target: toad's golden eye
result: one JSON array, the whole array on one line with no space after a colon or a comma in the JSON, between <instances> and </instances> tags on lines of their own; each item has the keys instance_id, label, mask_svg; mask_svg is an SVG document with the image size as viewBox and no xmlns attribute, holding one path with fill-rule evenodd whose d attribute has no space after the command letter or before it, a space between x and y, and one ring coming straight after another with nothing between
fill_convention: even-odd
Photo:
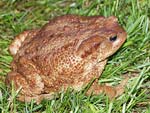
<instances>
[{"instance_id":1,"label":"toad's golden eye","mask_svg":"<svg viewBox=\"0 0 150 113\"><path fill-rule=\"evenodd\" d=\"M113 36L112 36L108 39L113 42L117 40L117 35Z\"/></svg>"}]
</instances>

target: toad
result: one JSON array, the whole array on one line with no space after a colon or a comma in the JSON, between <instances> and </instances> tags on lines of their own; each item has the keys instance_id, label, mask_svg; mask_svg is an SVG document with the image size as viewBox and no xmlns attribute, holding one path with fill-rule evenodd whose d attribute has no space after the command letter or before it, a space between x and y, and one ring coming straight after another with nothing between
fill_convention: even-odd
<instances>
[{"instance_id":1,"label":"toad","mask_svg":"<svg viewBox=\"0 0 150 113\"><path fill-rule=\"evenodd\" d=\"M45 25L41 29L28 30L23 32L16 37L9 47L9 50L13 57L13 60L11 64L11 72L9 72L6 78L6 83L9 87L13 80L15 90L21 89L18 96L18 100L26 102L30 102L33 98L36 102L40 102L42 99L51 98L55 94L70 87L75 90L79 91L85 87L91 80L95 80L91 85L86 94L94 93L92 94L98 94L103 92L107 94L111 98L118 96L119 88L124 85L119 85L115 87L103 85L98 85L98 79L102 73L107 62L108 57L115 53L121 46L125 42L127 35L124 29L118 24L118 19L114 16L107 17L99 16L93 16L85 17L87 16L68 15L64 15L55 18L51 20Z\"/></svg>"}]
</instances>

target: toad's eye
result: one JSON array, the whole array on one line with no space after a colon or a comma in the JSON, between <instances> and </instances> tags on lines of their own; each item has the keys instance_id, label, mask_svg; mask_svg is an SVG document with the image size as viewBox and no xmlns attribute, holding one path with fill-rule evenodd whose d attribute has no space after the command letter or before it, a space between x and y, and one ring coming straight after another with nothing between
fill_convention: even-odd
<instances>
[{"instance_id":1,"label":"toad's eye","mask_svg":"<svg viewBox=\"0 0 150 113\"><path fill-rule=\"evenodd\" d=\"M117 40L117 35L113 36L112 36L108 39L113 42Z\"/></svg>"}]
</instances>

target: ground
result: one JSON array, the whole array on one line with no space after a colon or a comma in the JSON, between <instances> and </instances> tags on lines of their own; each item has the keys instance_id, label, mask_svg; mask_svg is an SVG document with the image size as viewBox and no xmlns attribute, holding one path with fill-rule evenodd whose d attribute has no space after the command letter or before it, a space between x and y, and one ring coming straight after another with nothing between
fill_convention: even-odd
<instances>
[{"instance_id":1,"label":"ground","mask_svg":"<svg viewBox=\"0 0 150 113\"><path fill-rule=\"evenodd\" d=\"M69 0L71 1L63 0L1 0L0 3L0 113L7 113L9 112L14 113L33 113L37 112L48 113L54 112L59 113L150 113L150 47L150 0ZM59 98L55 98L52 100L43 100L41 104L37 105L33 102L29 103L22 103L16 100L16 96L18 92L15 92L13 88L9 91L4 83L6 75L10 70L10 62L12 61L12 57L8 51L8 46L16 35L25 30L34 28L38 28L48 22L48 20L56 16L63 15L65 14L74 14L90 16L93 15L100 15L107 16L114 15L119 18L119 23L124 27L128 34L128 37L125 43L116 54L111 57L108 62L104 72L99 80L99 84L108 83L114 85L118 84L125 76L129 76L130 78L127 85L125 89L125 93L119 97L114 100L109 100L107 96L102 94L95 96L85 96L84 93L85 90L78 92L73 91L69 88L67 92L63 92L59 94Z\"/></svg>"}]
</instances>

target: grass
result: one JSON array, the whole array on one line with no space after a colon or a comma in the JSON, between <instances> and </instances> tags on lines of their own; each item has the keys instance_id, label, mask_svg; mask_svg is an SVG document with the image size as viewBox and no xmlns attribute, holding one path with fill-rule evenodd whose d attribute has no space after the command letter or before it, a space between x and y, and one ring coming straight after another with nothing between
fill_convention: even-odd
<instances>
[{"instance_id":1,"label":"grass","mask_svg":"<svg viewBox=\"0 0 150 113\"><path fill-rule=\"evenodd\" d=\"M69 0L71 1L63 0L9 0L1 0L0 3L0 69L0 113L7 113L9 112L14 113L38 113L36 112L47 113L111 113L150 113L150 59L150 18L150 0L87 0ZM95 96L86 96L81 92L75 92L70 89L66 92L60 93L58 98L51 100L43 100L41 104L37 105L33 102L29 103L22 103L16 100L15 98L17 94L14 90L8 91L8 90L4 83L5 78L6 74L10 71L10 62L13 60L8 51L8 46L12 40L14 36L27 29L38 28L47 23L49 19L59 15L63 15L65 14L74 14L91 16L92 15L100 15L107 16L114 15L118 17L120 23L126 30L128 34L128 37L125 43L120 49L117 53L110 57L107 65L99 81L101 83L109 83L115 85L119 83L121 79L125 76L129 76L130 79L125 90L125 93L116 99L112 101L109 100L108 97L102 94Z\"/></svg>"}]
</instances>

